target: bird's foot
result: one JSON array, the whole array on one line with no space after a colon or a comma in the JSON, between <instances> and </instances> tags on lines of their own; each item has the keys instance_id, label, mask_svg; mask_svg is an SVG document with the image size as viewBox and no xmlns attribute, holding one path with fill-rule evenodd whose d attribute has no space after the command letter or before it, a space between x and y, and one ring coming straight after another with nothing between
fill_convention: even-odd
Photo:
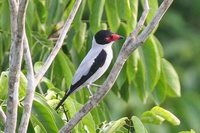
<instances>
[{"instance_id":1,"label":"bird's foot","mask_svg":"<svg viewBox=\"0 0 200 133\"><path fill-rule=\"evenodd\" d=\"M91 83L90 85L95 87L100 88L102 86L100 85Z\"/></svg>"}]
</instances>

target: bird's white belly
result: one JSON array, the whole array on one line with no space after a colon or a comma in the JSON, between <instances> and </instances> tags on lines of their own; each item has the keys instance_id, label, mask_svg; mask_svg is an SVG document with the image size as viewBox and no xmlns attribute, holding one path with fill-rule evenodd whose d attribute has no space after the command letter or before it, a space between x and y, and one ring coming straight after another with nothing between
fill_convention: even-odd
<instances>
[{"instance_id":1,"label":"bird's white belly","mask_svg":"<svg viewBox=\"0 0 200 133\"><path fill-rule=\"evenodd\" d=\"M103 49L106 51L107 55L107 57L103 66L96 71L94 75L93 73L93 77L92 75L86 82L86 84L90 84L94 82L98 79L105 73L109 66L112 60L113 56L112 48L108 49Z\"/></svg>"}]
</instances>

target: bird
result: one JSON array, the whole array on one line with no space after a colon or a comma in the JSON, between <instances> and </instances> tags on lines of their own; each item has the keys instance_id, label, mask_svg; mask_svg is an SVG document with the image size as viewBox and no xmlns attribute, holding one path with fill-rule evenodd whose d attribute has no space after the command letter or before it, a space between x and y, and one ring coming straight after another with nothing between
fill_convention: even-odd
<instances>
[{"instance_id":1,"label":"bird","mask_svg":"<svg viewBox=\"0 0 200 133\"><path fill-rule=\"evenodd\" d=\"M92 40L92 46L91 48L80 64L74 75L70 88L65 94L56 107L56 110L62 105L69 95L82 88L86 86L87 87L89 88L90 85L94 85L93 82L94 82L102 76L106 71L111 63L113 56L112 44L116 41L117 41L124 38L123 37L117 34L113 33L109 30L99 30L94 36Z\"/></svg>"}]
</instances>

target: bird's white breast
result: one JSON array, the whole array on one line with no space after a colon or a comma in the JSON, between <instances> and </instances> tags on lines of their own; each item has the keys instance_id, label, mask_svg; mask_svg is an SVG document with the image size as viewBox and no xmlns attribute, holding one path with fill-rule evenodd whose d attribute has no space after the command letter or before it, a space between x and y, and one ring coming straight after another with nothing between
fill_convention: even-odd
<instances>
[{"instance_id":1,"label":"bird's white breast","mask_svg":"<svg viewBox=\"0 0 200 133\"><path fill-rule=\"evenodd\" d=\"M111 45L103 49L103 51L104 49L107 55L104 65L97 70L94 75L90 77L87 81L88 84L92 84L91 83L96 81L98 79L105 73L109 66L111 62L113 57L113 53Z\"/></svg>"}]
</instances>

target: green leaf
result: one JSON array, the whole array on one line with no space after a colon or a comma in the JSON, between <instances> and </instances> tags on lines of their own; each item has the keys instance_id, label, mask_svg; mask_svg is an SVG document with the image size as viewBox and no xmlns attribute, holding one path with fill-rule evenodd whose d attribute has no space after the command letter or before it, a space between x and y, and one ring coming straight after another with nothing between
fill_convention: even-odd
<instances>
[{"instance_id":1,"label":"green leaf","mask_svg":"<svg viewBox=\"0 0 200 133\"><path fill-rule=\"evenodd\" d=\"M144 123L151 124L162 124L162 123L165 119L161 117L160 116L155 114L155 113L151 111L147 111L143 113L141 117L141 121Z\"/></svg>"},{"instance_id":2,"label":"green leaf","mask_svg":"<svg viewBox=\"0 0 200 133\"><path fill-rule=\"evenodd\" d=\"M178 133L197 133L192 129L189 131L182 131Z\"/></svg>"},{"instance_id":3,"label":"green leaf","mask_svg":"<svg viewBox=\"0 0 200 133\"><path fill-rule=\"evenodd\" d=\"M63 125L64 127L64 122L60 117L56 111L47 104L48 100L47 102L46 99L43 99L45 98L38 93L35 93L35 97L34 100L46 107L47 110L46 111L50 113L58 129L62 128ZM57 99L57 104L55 105L57 105L59 101Z\"/></svg>"},{"instance_id":4,"label":"green leaf","mask_svg":"<svg viewBox=\"0 0 200 133\"><path fill-rule=\"evenodd\" d=\"M55 120L54 120L52 115L48 108L39 102L38 101L34 101L33 104L32 113L38 120L39 121L41 122L47 132L56 133L58 132L58 129L56 125Z\"/></svg>"},{"instance_id":5,"label":"green leaf","mask_svg":"<svg viewBox=\"0 0 200 133\"><path fill-rule=\"evenodd\" d=\"M146 133L146 130L144 126L138 117L134 116L132 116L131 119L133 123L133 126L135 130L135 133Z\"/></svg>"},{"instance_id":6,"label":"green leaf","mask_svg":"<svg viewBox=\"0 0 200 133\"><path fill-rule=\"evenodd\" d=\"M1 22L0 23L1 23L0 28L1 26L1 29L6 31L10 31L10 15L9 6L9 2L5 0L4 1L3 3L2 1L2 6L0 12L1 10L1 20L0 18Z\"/></svg>"},{"instance_id":7,"label":"green leaf","mask_svg":"<svg viewBox=\"0 0 200 133\"><path fill-rule=\"evenodd\" d=\"M143 66L144 66L145 80L146 88L144 88L148 91L152 91L157 83L160 76L161 65L161 61L157 46L155 43L155 42L151 36L144 44L142 47L143 48L139 50L139 52Z\"/></svg>"},{"instance_id":8,"label":"green leaf","mask_svg":"<svg viewBox=\"0 0 200 133\"><path fill-rule=\"evenodd\" d=\"M116 32L118 29L120 25L120 20L117 10L117 1L115 0L106 0L105 3L105 9L108 22L109 26L111 30L111 31Z\"/></svg>"},{"instance_id":9,"label":"green leaf","mask_svg":"<svg viewBox=\"0 0 200 133\"><path fill-rule=\"evenodd\" d=\"M75 127L75 132L79 132L77 131L81 129L81 131L84 131L95 132L95 123L93 119L91 114L89 112L82 120L80 124L83 125L78 129L78 127ZM83 106L77 102L69 97L65 102L64 104L67 109L68 109L68 113L67 114L69 118L72 118L77 111ZM84 126L84 130L83 128Z\"/></svg>"},{"instance_id":10,"label":"green leaf","mask_svg":"<svg viewBox=\"0 0 200 133\"><path fill-rule=\"evenodd\" d=\"M1 73L0 80L0 92L1 96L0 94L0 99L5 99L7 98L8 88L8 82L9 72L7 71L5 71ZM21 98L25 96L26 84L27 86L27 80L24 74L22 72L20 75L20 80L19 93L19 97Z\"/></svg>"},{"instance_id":11,"label":"green leaf","mask_svg":"<svg viewBox=\"0 0 200 133\"><path fill-rule=\"evenodd\" d=\"M158 8L158 0L148 0L149 6L150 9L146 20L147 24L150 23L150 22L155 14ZM144 0L142 0L142 5L144 5Z\"/></svg>"},{"instance_id":12,"label":"green leaf","mask_svg":"<svg viewBox=\"0 0 200 133\"><path fill-rule=\"evenodd\" d=\"M102 125L101 130L100 128L100 133L112 133L116 132L119 128L123 127L126 123L126 119L127 121L128 119L129 118L126 117L122 118L116 121L112 121L107 124Z\"/></svg>"},{"instance_id":13,"label":"green leaf","mask_svg":"<svg viewBox=\"0 0 200 133\"><path fill-rule=\"evenodd\" d=\"M127 23L129 26L129 32L134 31L132 30L136 27L138 15L138 0L130 0L130 7L131 11L132 15L131 13L131 17L127 22Z\"/></svg>"},{"instance_id":14,"label":"green leaf","mask_svg":"<svg viewBox=\"0 0 200 133\"><path fill-rule=\"evenodd\" d=\"M73 26L74 26L76 30L80 28L82 28L82 18L83 14L86 4L86 0L82 0L82 1L77 13L76 14L76 15L73 21L74 22Z\"/></svg>"},{"instance_id":15,"label":"green leaf","mask_svg":"<svg viewBox=\"0 0 200 133\"><path fill-rule=\"evenodd\" d=\"M177 117L167 110L164 109L158 106L156 106L152 108L151 111L157 115L162 117L173 125L175 126L180 125L180 121Z\"/></svg>"},{"instance_id":16,"label":"green leaf","mask_svg":"<svg viewBox=\"0 0 200 133\"><path fill-rule=\"evenodd\" d=\"M128 102L129 96L129 84L127 79L122 86L120 90L120 94L123 100L126 100L124 101Z\"/></svg>"},{"instance_id":17,"label":"green leaf","mask_svg":"<svg viewBox=\"0 0 200 133\"><path fill-rule=\"evenodd\" d=\"M37 13L39 17L41 23L45 23L47 18L47 13L45 5L45 1L35 0L34 0L37 11Z\"/></svg>"},{"instance_id":18,"label":"green leaf","mask_svg":"<svg viewBox=\"0 0 200 133\"><path fill-rule=\"evenodd\" d=\"M128 0L116 0L117 8L116 12L117 11L119 15L119 17L123 20L127 20L131 19L131 15L132 13L130 5L130 1Z\"/></svg>"},{"instance_id":19,"label":"green leaf","mask_svg":"<svg viewBox=\"0 0 200 133\"><path fill-rule=\"evenodd\" d=\"M96 1L92 0L88 0L89 7L90 11L90 20L89 18L90 24L90 28L93 34L94 34L99 30L100 30L101 23L101 19L103 12L103 11L105 0L98 0Z\"/></svg>"},{"instance_id":20,"label":"green leaf","mask_svg":"<svg viewBox=\"0 0 200 133\"><path fill-rule=\"evenodd\" d=\"M43 66L43 62L39 62L41 61L37 62L34 64L34 72L37 73L38 73L38 72L41 68Z\"/></svg>"},{"instance_id":21,"label":"green leaf","mask_svg":"<svg viewBox=\"0 0 200 133\"><path fill-rule=\"evenodd\" d=\"M173 97L177 97L181 96L181 94L180 83L179 78L174 68L173 67L167 60L163 59L162 60L162 70L164 74L164 78L166 82L167 90L166 90L168 95Z\"/></svg>"},{"instance_id":22,"label":"green leaf","mask_svg":"<svg viewBox=\"0 0 200 133\"><path fill-rule=\"evenodd\" d=\"M47 133L47 131L43 125L43 123L42 123L37 119L38 118L33 115L31 115L30 120L31 118L31 122L35 128L35 130L36 132Z\"/></svg>"},{"instance_id":23,"label":"green leaf","mask_svg":"<svg viewBox=\"0 0 200 133\"><path fill-rule=\"evenodd\" d=\"M161 104L163 102L164 102L165 99L167 94L166 90L167 88L166 84L166 80L165 80L163 71L161 69L161 73L160 78L157 84L156 85L156 86L152 94L153 94L153 98L157 105L158 103L158 105Z\"/></svg>"},{"instance_id":24,"label":"green leaf","mask_svg":"<svg viewBox=\"0 0 200 133\"><path fill-rule=\"evenodd\" d=\"M138 69L135 75L134 85L140 98L143 102L146 102L147 96L146 92L145 91L145 80L144 67L141 61L142 60L138 60L138 64L137 69Z\"/></svg>"},{"instance_id":25,"label":"green leaf","mask_svg":"<svg viewBox=\"0 0 200 133\"><path fill-rule=\"evenodd\" d=\"M81 52L82 49L85 41L86 35L87 24L85 23L81 23L79 24L80 26L73 39L73 42L75 50L77 50L78 53Z\"/></svg>"},{"instance_id":26,"label":"green leaf","mask_svg":"<svg viewBox=\"0 0 200 133\"><path fill-rule=\"evenodd\" d=\"M62 77L63 75L67 84L67 88L68 87L71 85L72 75L72 70L70 68L68 60L69 61L67 58L68 58L64 53L62 50L60 51L59 52L55 59L55 63L56 65L54 66L57 72L58 76L62 79Z\"/></svg>"}]
</instances>

